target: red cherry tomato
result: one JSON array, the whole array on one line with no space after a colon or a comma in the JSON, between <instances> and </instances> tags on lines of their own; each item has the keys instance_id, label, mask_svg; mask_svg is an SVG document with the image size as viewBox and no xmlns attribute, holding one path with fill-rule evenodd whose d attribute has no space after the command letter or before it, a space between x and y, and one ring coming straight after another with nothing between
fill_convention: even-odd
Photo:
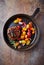
<instances>
[{"instance_id":1,"label":"red cherry tomato","mask_svg":"<svg viewBox=\"0 0 44 65\"><path fill-rule=\"evenodd\" d=\"M26 26L26 24L27 23L23 22L23 26Z\"/></svg>"},{"instance_id":2,"label":"red cherry tomato","mask_svg":"<svg viewBox=\"0 0 44 65\"><path fill-rule=\"evenodd\" d=\"M29 32L31 31L27 32L27 37L30 38L31 36L31 32Z\"/></svg>"},{"instance_id":3,"label":"red cherry tomato","mask_svg":"<svg viewBox=\"0 0 44 65\"><path fill-rule=\"evenodd\" d=\"M19 26L16 27L20 30L21 27Z\"/></svg>"},{"instance_id":4,"label":"red cherry tomato","mask_svg":"<svg viewBox=\"0 0 44 65\"><path fill-rule=\"evenodd\" d=\"M31 32L30 28L28 28L28 32Z\"/></svg>"}]
</instances>

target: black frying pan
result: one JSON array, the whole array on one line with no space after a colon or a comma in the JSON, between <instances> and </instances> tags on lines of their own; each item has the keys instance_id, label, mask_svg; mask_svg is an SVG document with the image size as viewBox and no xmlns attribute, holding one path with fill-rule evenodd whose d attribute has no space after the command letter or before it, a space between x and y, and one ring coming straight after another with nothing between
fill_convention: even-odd
<instances>
[{"instance_id":1,"label":"black frying pan","mask_svg":"<svg viewBox=\"0 0 44 65\"><path fill-rule=\"evenodd\" d=\"M26 14L17 14L9 18L6 22L3 29L3 33L4 39L8 46L9 46L14 49L15 49L12 45L11 45L7 35L7 29L10 27L15 26L17 25L12 22L17 18L22 18L24 22L25 20L26 24L30 21L32 21L33 24L36 29L36 32L32 39L32 41L30 45L28 46L24 46L24 47L20 49L16 49L17 50L26 50L30 49L35 46L35 45L37 42L39 38L39 29L37 24L35 24L33 19L40 10L38 7L33 14L34 15L30 16Z\"/></svg>"}]
</instances>

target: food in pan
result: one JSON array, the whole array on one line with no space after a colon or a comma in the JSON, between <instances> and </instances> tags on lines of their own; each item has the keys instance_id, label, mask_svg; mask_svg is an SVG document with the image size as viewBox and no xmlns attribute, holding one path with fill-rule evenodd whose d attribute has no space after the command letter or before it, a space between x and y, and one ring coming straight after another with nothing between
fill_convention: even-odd
<instances>
[{"instance_id":1,"label":"food in pan","mask_svg":"<svg viewBox=\"0 0 44 65\"><path fill-rule=\"evenodd\" d=\"M19 27L13 26L15 27L12 27L8 28L7 33L8 37L12 40L15 40L19 38L20 34L20 32Z\"/></svg>"},{"instance_id":2,"label":"food in pan","mask_svg":"<svg viewBox=\"0 0 44 65\"><path fill-rule=\"evenodd\" d=\"M32 38L33 35L35 35L35 31L36 31L34 27L32 22L30 20L28 24L25 23L22 19L23 18L18 18L12 22L15 24L19 24L16 26L15 26L8 28L7 33L7 34L9 38L11 43L14 47L19 49L23 47L21 46L25 46L28 45L26 46L30 45Z\"/></svg>"}]
</instances>

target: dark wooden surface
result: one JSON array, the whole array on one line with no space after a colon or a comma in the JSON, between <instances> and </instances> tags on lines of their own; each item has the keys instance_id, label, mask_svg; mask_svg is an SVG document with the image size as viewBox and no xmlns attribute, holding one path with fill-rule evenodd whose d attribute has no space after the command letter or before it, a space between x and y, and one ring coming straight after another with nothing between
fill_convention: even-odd
<instances>
[{"instance_id":1,"label":"dark wooden surface","mask_svg":"<svg viewBox=\"0 0 44 65\"><path fill-rule=\"evenodd\" d=\"M0 0L0 65L44 65L44 0ZM37 16L36 18L35 16L35 21L38 25L40 29L40 34L41 32L39 41L35 47L28 51L22 52L16 51L7 46L7 45L4 40L3 37L3 29L4 25L8 18L12 16L13 15L17 14L18 13L24 13L30 15L32 15L35 10L38 6L40 8L40 12Z\"/></svg>"}]
</instances>

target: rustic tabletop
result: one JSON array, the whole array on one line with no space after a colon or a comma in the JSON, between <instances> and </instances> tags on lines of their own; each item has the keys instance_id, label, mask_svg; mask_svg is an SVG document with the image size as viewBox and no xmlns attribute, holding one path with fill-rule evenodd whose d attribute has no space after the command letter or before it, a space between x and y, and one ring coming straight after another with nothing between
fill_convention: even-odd
<instances>
[{"instance_id":1,"label":"rustic tabletop","mask_svg":"<svg viewBox=\"0 0 44 65\"><path fill-rule=\"evenodd\" d=\"M44 0L0 0L0 65L44 65L44 28L43 30L44 26ZM38 25L40 30L40 37L39 41L35 47L28 51L22 52L16 51L10 48L5 42L3 38L3 29L4 25L8 18L12 16L13 15L17 14L22 13L30 15L32 15L35 10L38 6L40 8L40 12L37 16L36 18L35 16L35 21Z\"/></svg>"}]
</instances>

